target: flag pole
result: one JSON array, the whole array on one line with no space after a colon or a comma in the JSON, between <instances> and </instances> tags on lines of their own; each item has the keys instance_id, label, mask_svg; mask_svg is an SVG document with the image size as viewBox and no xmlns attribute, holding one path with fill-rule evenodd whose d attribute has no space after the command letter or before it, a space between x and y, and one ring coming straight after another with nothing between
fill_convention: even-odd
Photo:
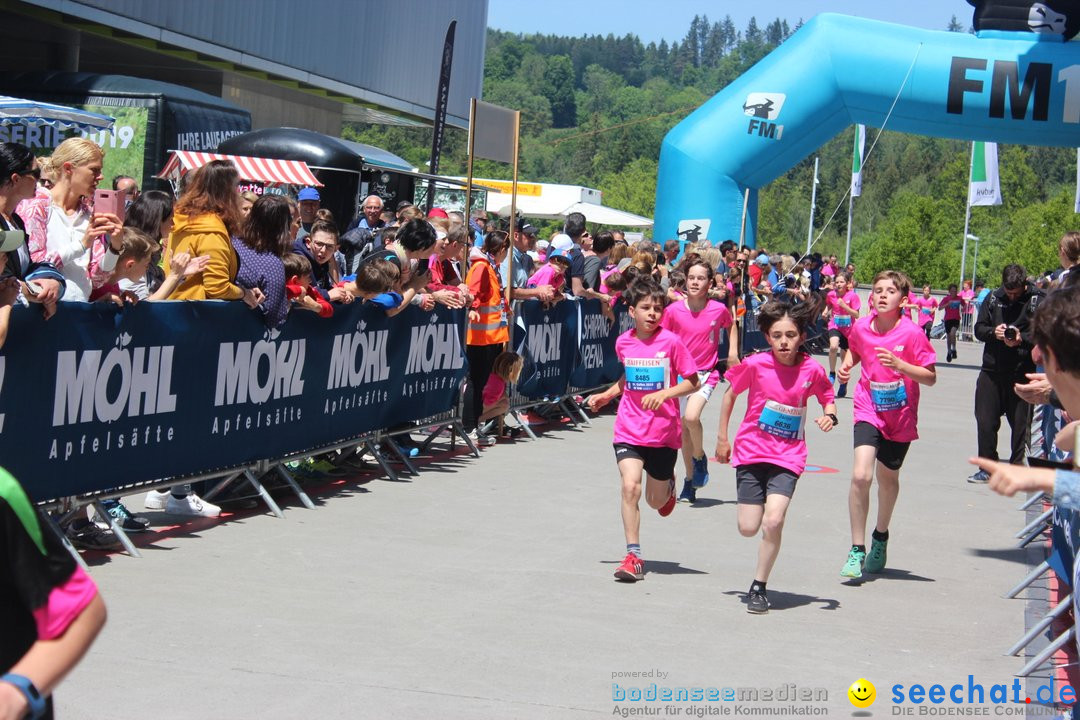
<instances>
[{"instance_id":1,"label":"flag pole","mask_svg":"<svg viewBox=\"0 0 1080 720\"><path fill-rule=\"evenodd\" d=\"M962 285L965 274L966 268L966 258L967 238L969 233L971 200L971 191L970 191L974 157L974 141L972 147L971 159L969 163L969 182L967 190L966 206L965 223L962 244L962 251L960 275L960 281Z\"/></svg>"},{"instance_id":2,"label":"flag pole","mask_svg":"<svg viewBox=\"0 0 1080 720\"><path fill-rule=\"evenodd\" d=\"M464 210L467 224L471 221L471 190L473 182L473 159L474 159L476 98L470 98L469 127L467 145L467 173L465 193L465 206ZM470 248L463 247L461 266L463 274L468 272L468 260Z\"/></svg>"},{"instance_id":3,"label":"flag pole","mask_svg":"<svg viewBox=\"0 0 1080 720\"><path fill-rule=\"evenodd\" d=\"M809 255L811 249L813 238L814 215L816 208L816 191L818 183L818 167L819 159L816 155L814 166L814 173L810 214L806 250L806 255Z\"/></svg>"},{"instance_id":4,"label":"flag pole","mask_svg":"<svg viewBox=\"0 0 1080 720\"><path fill-rule=\"evenodd\" d=\"M507 256L508 270L505 282L505 306L508 310L511 308L512 296L514 253L513 241L514 233L518 231L517 224L516 205L518 186L519 152L520 111L514 112L513 166L510 220L510 229L511 245Z\"/></svg>"},{"instance_id":5,"label":"flag pole","mask_svg":"<svg viewBox=\"0 0 1080 720\"><path fill-rule=\"evenodd\" d=\"M845 268L850 262L850 252L852 232L853 206L853 202L854 196L849 193L849 202L847 224L847 235L845 249L845 258L844 262Z\"/></svg>"}]
</instances>

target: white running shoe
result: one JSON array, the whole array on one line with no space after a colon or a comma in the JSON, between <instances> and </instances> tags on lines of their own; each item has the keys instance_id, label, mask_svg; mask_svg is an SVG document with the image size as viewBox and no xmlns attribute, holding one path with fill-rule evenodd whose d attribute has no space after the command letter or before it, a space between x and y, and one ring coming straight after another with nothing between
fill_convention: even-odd
<instances>
[{"instance_id":1,"label":"white running shoe","mask_svg":"<svg viewBox=\"0 0 1080 720\"><path fill-rule=\"evenodd\" d=\"M168 499L171 497L170 491L166 490L167 491L150 490L147 494L144 500L144 507L149 510L165 510Z\"/></svg>"},{"instance_id":2,"label":"white running shoe","mask_svg":"<svg viewBox=\"0 0 1080 720\"><path fill-rule=\"evenodd\" d=\"M220 516L221 508L203 500L193 492L184 498L176 498L170 495L165 506L165 512L174 515L212 517Z\"/></svg>"}]
</instances>

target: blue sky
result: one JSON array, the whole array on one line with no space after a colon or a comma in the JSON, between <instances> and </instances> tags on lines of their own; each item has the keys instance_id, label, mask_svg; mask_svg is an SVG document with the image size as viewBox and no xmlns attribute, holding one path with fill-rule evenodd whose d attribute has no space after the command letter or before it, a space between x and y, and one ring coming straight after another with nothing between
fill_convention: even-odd
<instances>
[{"instance_id":1,"label":"blue sky","mask_svg":"<svg viewBox=\"0 0 1080 720\"><path fill-rule=\"evenodd\" d=\"M971 25L973 7L964 0L788 0L766 0L762 2L739 0L702 1L670 0L665 3L640 0L545 0L528 2L524 0L489 0L488 27L515 32L579 36L611 33L617 36L634 33L645 43L666 39L669 43L683 38L694 15L707 15L711 22L730 14L740 32L745 28L751 16L755 16L761 28L779 16L793 26L801 17L805 20L820 12L834 12L931 29L944 30L952 15L956 16L965 29Z\"/></svg>"}]
</instances>

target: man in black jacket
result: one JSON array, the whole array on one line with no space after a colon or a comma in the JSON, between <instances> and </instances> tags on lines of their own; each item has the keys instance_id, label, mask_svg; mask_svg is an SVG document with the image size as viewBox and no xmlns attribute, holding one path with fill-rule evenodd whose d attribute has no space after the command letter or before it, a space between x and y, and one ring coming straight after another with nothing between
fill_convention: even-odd
<instances>
[{"instance_id":1,"label":"man in black jacket","mask_svg":"<svg viewBox=\"0 0 1080 720\"><path fill-rule=\"evenodd\" d=\"M1002 414L1008 419L1011 431L1011 447L1010 464L1023 464L1031 421L1031 407L1014 392L1014 384L1026 382L1026 373L1034 372L1035 368L1031 353L1034 343L1031 333L1031 320L1043 294L1028 284L1024 268L1013 263L1003 269L1001 287L991 293L982 304L975 325L975 337L985 344L981 369L976 383L975 404L979 456L997 460L997 444ZM980 470L968 478L969 482L987 482L988 474Z\"/></svg>"}]
</instances>

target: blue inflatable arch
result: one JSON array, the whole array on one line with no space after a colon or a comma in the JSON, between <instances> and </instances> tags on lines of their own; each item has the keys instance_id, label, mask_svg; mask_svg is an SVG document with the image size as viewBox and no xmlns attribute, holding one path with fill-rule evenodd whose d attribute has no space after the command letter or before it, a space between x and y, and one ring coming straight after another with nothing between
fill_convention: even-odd
<instances>
[{"instance_id":1,"label":"blue inflatable arch","mask_svg":"<svg viewBox=\"0 0 1080 720\"><path fill-rule=\"evenodd\" d=\"M993 30L970 34L932 31L826 13L815 17L773 52L672 129L663 142L660 155L654 236L655 240L707 238L714 243L739 237L745 189L749 189L746 241L754 246L757 222L757 190L778 177L845 128L856 123L881 128L895 99L896 103L886 129L923 135L1030 145L1080 147L1080 42L1063 42L1063 36Z\"/></svg>"}]
</instances>

